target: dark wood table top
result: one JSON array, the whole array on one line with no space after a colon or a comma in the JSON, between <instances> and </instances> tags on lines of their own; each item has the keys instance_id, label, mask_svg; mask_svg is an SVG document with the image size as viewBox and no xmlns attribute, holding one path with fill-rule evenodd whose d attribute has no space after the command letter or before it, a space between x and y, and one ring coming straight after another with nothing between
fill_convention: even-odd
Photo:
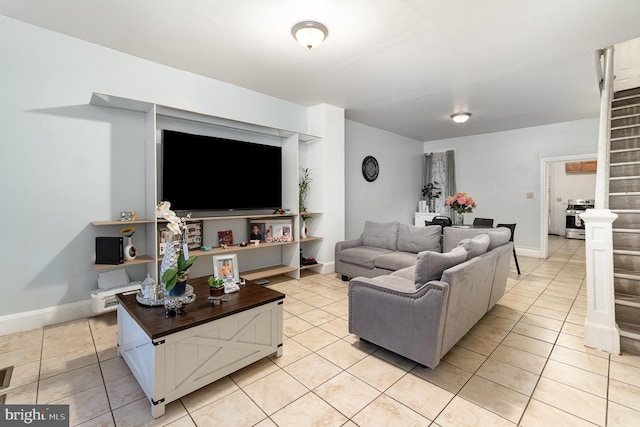
<instances>
[{"instance_id":1,"label":"dark wood table top","mask_svg":"<svg viewBox=\"0 0 640 427\"><path fill-rule=\"evenodd\" d=\"M164 336L256 307L276 301L285 299L285 294L249 281L244 286L240 286L240 291L225 295L229 301L216 306L211 304L209 300L209 287L207 283L207 277L188 279L188 284L193 286L196 299L193 303L184 305L184 314L165 317L165 311L163 306L150 307L137 302L135 293L127 294L117 294L116 298L123 307L140 326L152 340Z\"/></svg>"}]
</instances>

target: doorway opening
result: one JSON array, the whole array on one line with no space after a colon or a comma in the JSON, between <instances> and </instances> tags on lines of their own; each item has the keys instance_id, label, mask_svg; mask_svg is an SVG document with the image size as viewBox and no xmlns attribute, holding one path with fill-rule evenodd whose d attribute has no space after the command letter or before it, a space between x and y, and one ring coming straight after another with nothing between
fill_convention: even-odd
<instances>
[{"instance_id":1,"label":"doorway opening","mask_svg":"<svg viewBox=\"0 0 640 427\"><path fill-rule=\"evenodd\" d=\"M564 235L564 226L560 221L564 220L562 210L566 211L567 199L572 198L595 198L595 174L589 174L590 179L581 179L574 182L562 173L565 163L589 161L597 158L597 154L586 154L557 157L541 158L541 178L540 247L540 257L544 259L548 258L548 237L551 231ZM575 174L575 178L580 175L585 178L587 174Z\"/></svg>"}]
</instances>

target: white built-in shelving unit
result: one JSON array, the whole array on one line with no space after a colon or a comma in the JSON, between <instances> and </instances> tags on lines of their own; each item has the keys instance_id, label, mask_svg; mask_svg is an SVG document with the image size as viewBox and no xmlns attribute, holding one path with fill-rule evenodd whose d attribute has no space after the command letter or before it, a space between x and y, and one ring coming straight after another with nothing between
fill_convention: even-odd
<instances>
[{"instance_id":1,"label":"white built-in shelving unit","mask_svg":"<svg viewBox=\"0 0 640 427\"><path fill-rule=\"evenodd\" d=\"M299 227L301 219L298 210L298 180L300 167L309 167L321 178L323 171L322 156L314 156L315 151L322 148L322 137L211 116L137 100L97 93L93 93L90 103L97 106L141 113L145 121L145 140L139 142L145 146L145 182L138 185L144 185L145 211L137 213L146 218L155 216L155 208L159 200L161 129L168 129L280 146L282 150L282 183L283 207L289 208L291 213L258 215L252 214L194 217L193 220L203 221L203 244L214 247L211 251L191 250L189 255L199 255L198 263L215 255L237 253L242 278L253 280L284 274L299 279L301 270L322 268L322 264L301 267L300 254L306 257L317 257L323 243L322 235L323 229L321 198L313 200L313 220L307 223L310 234L306 239L300 239ZM120 268L147 263L147 272L157 281L161 258L158 249L158 227L164 221L153 219L144 219L135 221L119 221L107 220L91 221L94 226L112 228L117 226L132 225L136 226L136 237L144 239L147 253L139 254L135 260L116 265L94 265L97 269ZM291 218L294 239L290 242L265 243L255 246L239 246L239 242L248 240L250 221ZM256 173L269 173L253 170L250 177L242 177L241 172L192 178L192 182L196 182L203 187L203 191L211 191L212 186L224 185L224 179L255 179ZM233 229L235 243L226 249L217 246L217 230ZM212 274L211 261L194 266L197 275Z\"/></svg>"}]
</instances>

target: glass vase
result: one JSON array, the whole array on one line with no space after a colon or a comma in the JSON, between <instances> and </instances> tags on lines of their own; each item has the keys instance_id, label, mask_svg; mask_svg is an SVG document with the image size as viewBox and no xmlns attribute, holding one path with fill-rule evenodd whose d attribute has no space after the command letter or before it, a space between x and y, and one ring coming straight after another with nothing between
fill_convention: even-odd
<instances>
[{"instance_id":1,"label":"glass vase","mask_svg":"<svg viewBox=\"0 0 640 427\"><path fill-rule=\"evenodd\" d=\"M178 251L176 245L180 242L174 241L173 242L172 237L169 237L167 232L164 237L166 244L165 252L163 256L162 262L160 268L160 280L162 284L163 289L166 289L166 283L161 279L166 271L172 268L178 268Z\"/></svg>"},{"instance_id":2,"label":"glass vase","mask_svg":"<svg viewBox=\"0 0 640 427\"><path fill-rule=\"evenodd\" d=\"M452 211L452 221L453 225L458 226L463 226L464 224L464 213L460 213L455 211Z\"/></svg>"}]
</instances>

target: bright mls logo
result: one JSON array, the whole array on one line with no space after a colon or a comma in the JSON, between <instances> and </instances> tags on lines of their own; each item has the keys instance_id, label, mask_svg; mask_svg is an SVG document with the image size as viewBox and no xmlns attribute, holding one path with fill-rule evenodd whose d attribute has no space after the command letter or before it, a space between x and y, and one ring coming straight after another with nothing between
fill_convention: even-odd
<instances>
[{"instance_id":1,"label":"bright mls logo","mask_svg":"<svg viewBox=\"0 0 640 427\"><path fill-rule=\"evenodd\" d=\"M55 427L69 427L69 405L0 405L0 425L5 426L24 426Z\"/></svg>"}]
</instances>

